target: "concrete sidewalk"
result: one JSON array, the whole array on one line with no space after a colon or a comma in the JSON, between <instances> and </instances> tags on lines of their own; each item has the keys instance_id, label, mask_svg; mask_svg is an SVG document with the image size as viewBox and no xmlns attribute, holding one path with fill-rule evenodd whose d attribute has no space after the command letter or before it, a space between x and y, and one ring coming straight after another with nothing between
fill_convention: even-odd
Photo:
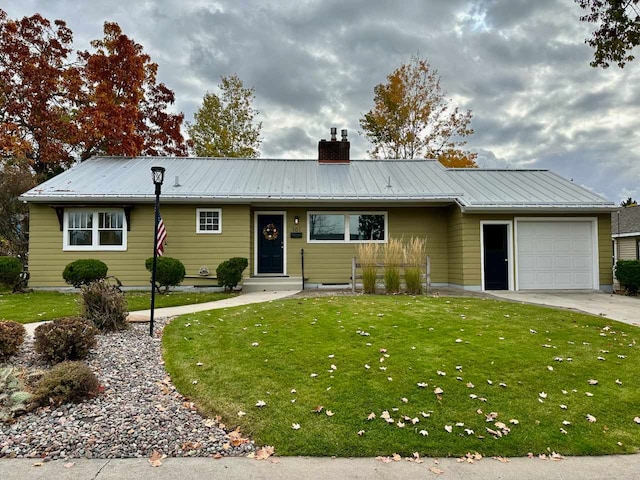
<instances>
[{"instance_id":1,"label":"concrete sidewalk","mask_svg":"<svg viewBox=\"0 0 640 480\"><path fill-rule=\"evenodd\" d=\"M251 304L267 302L284 298L300 292L294 289L293 291L268 291L244 293L233 297L217 301L179 306L155 309L154 314L154 318L164 318L209 310L226 308ZM149 321L150 317L150 310L140 310L129 313L128 320L134 322L140 322Z\"/></svg>"},{"instance_id":2,"label":"concrete sidewalk","mask_svg":"<svg viewBox=\"0 0 640 480\"><path fill-rule=\"evenodd\" d=\"M570 292L561 292L557 291L549 292L538 292L526 291L522 292L502 291L488 291L487 293L495 297L519 302L536 304L571 309L589 313L633 325L640 326L640 298L629 297L622 295L612 294L596 291Z\"/></svg>"},{"instance_id":3,"label":"concrete sidewalk","mask_svg":"<svg viewBox=\"0 0 640 480\"><path fill-rule=\"evenodd\" d=\"M469 479L504 479L515 478L519 480L560 479L637 479L640 472L640 454L626 456L582 457L568 457L562 460L542 460L538 458L512 458L506 463L488 457L471 464L453 458L439 459L426 458L420 465L403 460L386 464L371 458L342 458L276 457L268 460L260 461L244 458L225 458L218 460L207 458L170 458L163 460L161 467L151 467L147 459L89 460L85 459L49 462L36 466L39 462L33 459L0 459L0 479L7 480L44 479L69 480L110 480L133 479L174 480L178 478L186 480L235 479L283 479L287 480L312 479L325 480L329 478L373 480L402 480L418 478Z\"/></svg>"}]
</instances>

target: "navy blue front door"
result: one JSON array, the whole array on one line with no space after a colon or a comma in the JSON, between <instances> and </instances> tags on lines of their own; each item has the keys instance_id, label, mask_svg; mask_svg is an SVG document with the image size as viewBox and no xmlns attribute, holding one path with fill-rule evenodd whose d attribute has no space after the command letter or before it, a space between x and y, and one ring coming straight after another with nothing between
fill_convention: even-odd
<instances>
[{"instance_id":1,"label":"navy blue front door","mask_svg":"<svg viewBox=\"0 0 640 480\"><path fill-rule=\"evenodd\" d=\"M257 242L258 274L283 274L284 237L283 224L283 215L279 214L258 214L257 223L257 230L258 240Z\"/></svg>"}]
</instances>

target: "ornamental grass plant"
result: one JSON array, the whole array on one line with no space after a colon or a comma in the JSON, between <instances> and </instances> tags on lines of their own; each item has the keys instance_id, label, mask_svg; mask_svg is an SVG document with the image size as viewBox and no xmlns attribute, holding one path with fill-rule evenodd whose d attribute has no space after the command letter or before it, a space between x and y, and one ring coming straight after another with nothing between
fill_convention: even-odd
<instances>
[{"instance_id":1,"label":"ornamental grass plant","mask_svg":"<svg viewBox=\"0 0 640 480\"><path fill-rule=\"evenodd\" d=\"M363 289L365 294L374 294L376 291L377 267L377 258L379 254L379 244L375 243L362 243L357 245L356 251L362 268L362 277ZM355 277L353 280L355 283Z\"/></svg>"},{"instance_id":2,"label":"ornamental grass plant","mask_svg":"<svg viewBox=\"0 0 640 480\"><path fill-rule=\"evenodd\" d=\"M401 239L391 239L383 246L384 269L385 267L384 276L385 289L387 293L398 293L400 290L400 270L403 259L403 245Z\"/></svg>"},{"instance_id":3,"label":"ornamental grass plant","mask_svg":"<svg viewBox=\"0 0 640 480\"><path fill-rule=\"evenodd\" d=\"M426 254L426 238L412 237L404 247L403 253L405 266L404 271L404 275L407 293L412 294L418 294L422 293L422 282L421 275L423 262Z\"/></svg>"}]
</instances>

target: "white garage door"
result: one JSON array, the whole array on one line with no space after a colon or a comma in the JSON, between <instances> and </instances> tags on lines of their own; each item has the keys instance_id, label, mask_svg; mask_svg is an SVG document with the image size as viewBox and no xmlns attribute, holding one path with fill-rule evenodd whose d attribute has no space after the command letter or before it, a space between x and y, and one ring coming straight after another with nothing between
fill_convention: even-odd
<instances>
[{"instance_id":1,"label":"white garage door","mask_svg":"<svg viewBox=\"0 0 640 480\"><path fill-rule=\"evenodd\" d=\"M531 222L523 221L517 221L517 259L518 289L594 289L593 280L594 259L592 222L576 221Z\"/></svg>"}]
</instances>

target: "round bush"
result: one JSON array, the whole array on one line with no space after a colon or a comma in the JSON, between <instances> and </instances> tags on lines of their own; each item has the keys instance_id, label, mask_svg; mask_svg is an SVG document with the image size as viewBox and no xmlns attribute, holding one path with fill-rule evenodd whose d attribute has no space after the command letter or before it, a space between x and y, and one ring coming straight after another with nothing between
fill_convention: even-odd
<instances>
[{"instance_id":1,"label":"round bush","mask_svg":"<svg viewBox=\"0 0 640 480\"><path fill-rule=\"evenodd\" d=\"M640 261L636 260L620 260L616 262L615 271L615 276L630 295L636 295L640 290Z\"/></svg>"},{"instance_id":2,"label":"round bush","mask_svg":"<svg viewBox=\"0 0 640 480\"><path fill-rule=\"evenodd\" d=\"M33 399L36 404L41 405L51 405L56 406L71 402L77 402L97 395L99 388L99 383L97 377L85 363L77 361L68 361L57 364L50 370L43 375L42 379L38 382Z\"/></svg>"},{"instance_id":3,"label":"round bush","mask_svg":"<svg viewBox=\"0 0 640 480\"><path fill-rule=\"evenodd\" d=\"M162 287L167 291L170 286L178 286L184 279L186 272L184 265L180 260L169 257L157 257L156 279L156 283ZM149 257L145 262L145 266L148 271L152 273L153 263L153 257Z\"/></svg>"},{"instance_id":4,"label":"round bush","mask_svg":"<svg viewBox=\"0 0 640 480\"><path fill-rule=\"evenodd\" d=\"M23 266L19 259L14 257L4 256L0 256L0 284L3 284L11 286L15 285L18 280L20 274L23 270Z\"/></svg>"},{"instance_id":5,"label":"round bush","mask_svg":"<svg viewBox=\"0 0 640 480\"><path fill-rule=\"evenodd\" d=\"M86 358L91 348L95 347L96 343L95 335L99 333L98 329L89 321L82 318L73 317L59 319L38 326L35 331L35 351L40 354L48 361L56 363L67 360L80 360Z\"/></svg>"},{"instance_id":6,"label":"round bush","mask_svg":"<svg viewBox=\"0 0 640 480\"><path fill-rule=\"evenodd\" d=\"M111 331L122 330L128 327L126 321L128 313L128 308L124 294L118 287L111 284L105 280L98 280L82 287L82 301L81 308L83 317L90 321L101 331Z\"/></svg>"},{"instance_id":7,"label":"round bush","mask_svg":"<svg viewBox=\"0 0 640 480\"><path fill-rule=\"evenodd\" d=\"M86 285L94 281L106 278L108 269L107 265L102 261L95 259L80 259L68 264L63 271L63 277L66 283L73 285L75 287L79 287L82 285Z\"/></svg>"},{"instance_id":8,"label":"round bush","mask_svg":"<svg viewBox=\"0 0 640 480\"><path fill-rule=\"evenodd\" d=\"M25 327L19 323L11 321L0 321L0 361L3 361L17 353L24 340L26 333Z\"/></svg>"},{"instance_id":9,"label":"round bush","mask_svg":"<svg viewBox=\"0 0 640 480\"><path fill-rule=\"evenodd\" d=\"M246 258L238 257L234 257L221 263L220 263L216 269L216 273L219 285L225 287L225 290L233 290L241 280L243 271L248 267L248 261Z\"/></svg>"}]
</instances>

